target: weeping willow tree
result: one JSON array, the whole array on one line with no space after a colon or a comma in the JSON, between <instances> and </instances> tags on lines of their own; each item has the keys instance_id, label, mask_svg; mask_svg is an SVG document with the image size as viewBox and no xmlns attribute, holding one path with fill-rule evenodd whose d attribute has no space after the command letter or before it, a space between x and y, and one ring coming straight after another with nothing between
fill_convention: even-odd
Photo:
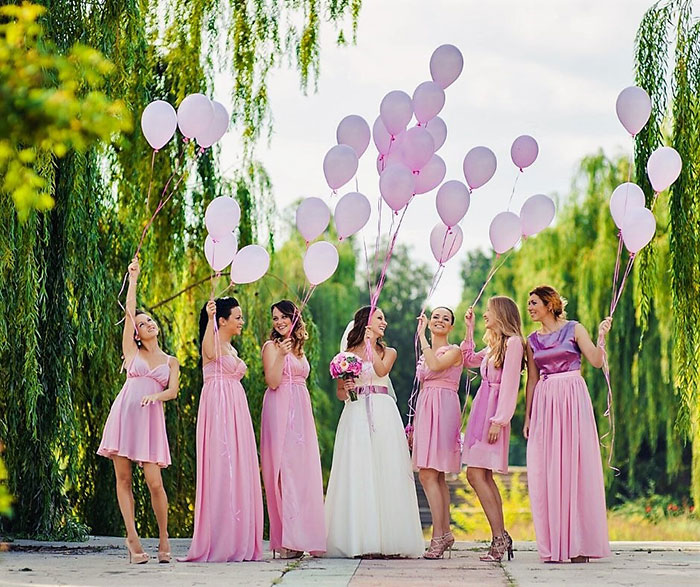
<instances>
[{"instance_id":1,"label":"weeping willow tree","mask_svg":"<svg viewBox=\"0 0 700 587\"><path fill-rule=\"evenodd\" d=\"M109 143L60 153L44 144L27 144L39 154L30 169L47 185L43 198L30 200L26 221L21 220L6 188L0 195L0 270L0 323L4 328L0 354L0 434L5 444L10 490L15 495L14 518L0 522L0 529L15 534L69 539L83 536L89 527L95 533L121 532L110 461L95 456L108 409L122 382L118 321L122 318L117 301L124 269L137 245L142 227L155 209L158 194L171 174L184 179L150 229L141 252L142 272L139 303L147 309L155 306L165 348L178 356L182 365L181 396L165 408L173 458L178 464L163 475L171 503L172 535L191 533L195 472L194 424L201 378L195 341L198 310L210 289L186 287L208 275L200 249L204 234L203 211L208 200L223 194L237 197L243 210L239 243L270 240L271 185L254 159L254 143L271 129L266 82L271 69L290 61L299 71L302 90L314 83L319 70L319 33L323 22L334 24L340 43L347 38L342 28L348 21L354 34L361 0L302 0L291 2L256 0L102 0L43 0L43 39L57 55L69 55L77 42L102 54L112 63L102 90L108 99L121 99L136 121L146 104L157 97L177 105L189 92L211 92L216 71L232 71L233 123L243 140L241 166L233 180L225 180L217 169L217 151L195 157L191 146L176 139L158 153L151 169L151 152L138 131L112 129ZM138 477L134 495L141 532L149 534L155 527L145 486ZM241 342L242 352L259 353L258 330L249 329ZM239 291L242 301L254 308L257 290L252 286ZM251 410L256 414L261 382L253 380ZM83 95L89 88L78 83L74 91ZM31 209L54 207L46 214ZM99 124L77 117L75 122Z\"/></svg>"},{"instance_id":2,"label":"weeping willow tree","mask_svg":"<svg viewBox=\"0 0 700 587\"><path fill-rule=\"evenodd\" d=\"M657 253L654 268L658 273L649 292L639 265L635 266L614 316L614 323L607 344L614 401L615 435L612 465L621 470L617 477L612 468L605 466L609 503L653 492L672 493L687 497L689 484L688 448L683 446L680 433L675 424L680 409L673 390L675 373L672 298L663 276L670 268L670 231L668 227L668 197L662 193L657 203L656 213L660 224L653 242ZM553 285L568 299L567 312L569 317L582 323L590 333L595 333L599 323L609 312L618 235L609 212L608 200L615 187L626 180L629 170L627 159L611 160L599 154L584 159L571 191L558 209L556 225L529 239L509 257L487 288L485 295L510 295L519 303L527 334L537 327L527 320L526 305L529 290L543 283ZM584 362L582 370L591 393L600 435L610 432L609 422L604 416L607 406L607 386L602 373ZM470 258L465 273L465 305L474 300L474 286L479 287L483 281L484 259ZM520 403L512 430L521 431L524 406ZM603 438L603 458L610 454L612 434ZM518 433L513 437L515 454L522 454L522 439ZM645 318L640 310L644 296L650 296ZM645 327L644 344L640 347L640 338Z\"/></svg>"},{"instance_id":3,"label":"weeping willow tree","mask_svg":"<svg viewBox=\"0 0 700 587\"><path fill-rule=\"evenodd\" d=\"M668 202L657 202L655 212L658 218L662 207L667 209L669 265L661 272L657 266L660 253L658 246L647 247L641 257L640 278L643 285L640 305L643 327L648 327L652 306L657 303L653 293L662 287L670 293L669 303L673 308L672 318L674 373L674 390L679 403L678 429L691 441L693 458L692 473L692 494L695 504L700 503L700 333L700 180L700 24L692 15L693 3L688 0L656 2L645 14L636 38L636 76L638 85L646 89L652 98L653 110L650 122L637 138L635 153L638 184L644 188L649 206L653 205L654 195L645 174L646 161L653 150L664 143L669 144L678 151L683 161L681 175L671 188Z\"/></svg>"}]
</instances>

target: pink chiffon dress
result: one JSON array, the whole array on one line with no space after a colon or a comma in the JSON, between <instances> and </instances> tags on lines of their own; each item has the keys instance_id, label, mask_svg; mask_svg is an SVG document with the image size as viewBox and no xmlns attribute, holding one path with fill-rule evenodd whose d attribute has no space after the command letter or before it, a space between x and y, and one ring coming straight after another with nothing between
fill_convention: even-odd
<instances>
[{"instance_id":1,"label":"pink chiffon dress","mask_svg":"<svg viewBox=\"0 0 700 587\"><path fill-rule=\"evenodd\" d=\"M263 510L259 468L255 437L246 396L240 381L246 372L246 364L240 359L230 355L224 355L204 366L204 384L200 399L197 423L197 480L193 539L184 562L226 562L262 559Z\"/></svg>"},{"instance_id":2,"label":"pink chiffon dress","mask_svg":"<svg viewBox=\"0 0 700 587\"><path fill-rule=\"evenodd\" d=\"M568 321L560 330L546 334L532 333L528 338L540 376L534 391L527 449L527 467L529 491L538 552L542 561L562 561L579 556L598 558L610 556L602 465L599 441L593 409L586 383L580 373L581 352L575 339L575 321Z\"/></svg>"},{"instance_id":3,"label":"pink chiffon dress","mask_svg":"<svg viewBox=\"0 0 700 587\"><path fill-rule=\"evenodd\" d=\"M507 342L506 351L502 369L496 368L487 355L488 348L475 353L473 335L473 328L469 328L466 340L461 345L465 368L480 366L481 384L472 403L465 435L462 457L462 462L468 466L482 468L503 474L508 473L508 460L510 433L510 422L516 407L522 369L523 347L522 341L517 337L510 337ZM496 443L488 443L488 434L491 423L502 427Z\"/></svg>"},{"instance_id":4,"label":"pink chiffon dress","mask_svg":"<svg viewBox=\"0 0 700 587\"><path fill-rule=\"evenodd\" d=\"M441 371L432 371L425 363L422 357L417 367L421 389L418 395L414 423L412 459L414 469L428 468L443 472L459 473L461 466L460 461L461 439L461 413L458 392L462 369L461 365L451 366ZM455 345L447 345L435 350L436 357L440 357L453 348L460 349Z\"/></svg>"},{"instance_id":5,"label":"pink chiffon dress","mask_svg":"<svg viewBox=\"0 0 700 587\"><path fill-rule=\"evenodd\" d=\"M171 464L171 460L165 422L163 403L159 402L145 406L140 405L143 397L163 391L168 385L170 374L169 360L153 369L149 368L145 359L137 352L127 369L127 380L112 405L105 425L101 442L97 454L109 458L120 456L140 464L147 463L154 463L164 468Z\"/></svg>"},{"instance_id":6,"label":"pink chiffon dress","mask_svg":"<svg viewBox=\"0 0 700 587\"><path fill-rule=\"evenodd\" d=\"M306 382L310 369L307 357L298 358L290 352L285 358L281 383L276 389L266 389L262 411L260 452L270 526L270 550L277 550L283 548L315 554L322 554L326 549L326 537L322 474L317 436L309 393Z\"/></svg>"}]
</instances>

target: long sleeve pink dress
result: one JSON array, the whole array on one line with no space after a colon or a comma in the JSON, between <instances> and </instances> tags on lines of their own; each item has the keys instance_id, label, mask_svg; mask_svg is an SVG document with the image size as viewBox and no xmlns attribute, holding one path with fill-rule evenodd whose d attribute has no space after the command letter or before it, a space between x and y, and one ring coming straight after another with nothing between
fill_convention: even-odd
<instances>
[{"instance_id":1,"label":"long sleeve pink dress","mask_svg":"<svg viewBox=\"0 0 700 587\"><path fill-rule=\"evenodd\" d=\"M510 422L516 406L521 376L523 352L523 342L517 337L510 337L507 342L506 352L502 369L496 368L488 357L486 348L476 353L473 337L473 327L467 331L467 339L460 344L465 368L480 366L481 384L472 403L465 436L461 462L469 466L487 469L504 474L508 472L508 458L510 434ZM496 424L502 428L497 441L492 444L488 442L488 432L491 424Z\"/></svg>"}]
</instances>

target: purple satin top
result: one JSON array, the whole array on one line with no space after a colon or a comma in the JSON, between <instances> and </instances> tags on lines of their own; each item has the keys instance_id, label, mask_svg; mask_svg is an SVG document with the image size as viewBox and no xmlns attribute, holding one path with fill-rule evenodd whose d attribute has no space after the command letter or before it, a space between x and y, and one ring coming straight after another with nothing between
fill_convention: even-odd
<instances>
[{"instance_id":1,"label":"purple satin top","mask_svg":"<svg viewBox=\"0 0 700 587\"><path fill-rule=\"evenodd\" d=\"M548 375L577 370L581 368L581 351L575 339L575 332L576 321L569 321L558 331L546 334L532 333L528 336L528 341L532 349L535 363L541 375Z\"/></svg>"}]
</instances>

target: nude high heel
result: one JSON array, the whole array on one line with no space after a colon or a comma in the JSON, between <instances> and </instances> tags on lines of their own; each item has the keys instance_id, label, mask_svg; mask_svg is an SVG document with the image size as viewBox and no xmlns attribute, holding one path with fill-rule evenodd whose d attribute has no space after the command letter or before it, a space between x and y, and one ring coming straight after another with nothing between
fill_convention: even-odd
<instances>
[{"instance_id":1,"label":"nude high heel","mask_svg":"<svg viewBox=\"0 0 700 587\"><path fill-rule=\"evenodd\" d=\"M149 556L146 552L138 553L134 553L129 546L128 540L125 540L125 544L128 551L129 560L129 564L143 564L149 562Z\"/></svg>"}]
</instances>

